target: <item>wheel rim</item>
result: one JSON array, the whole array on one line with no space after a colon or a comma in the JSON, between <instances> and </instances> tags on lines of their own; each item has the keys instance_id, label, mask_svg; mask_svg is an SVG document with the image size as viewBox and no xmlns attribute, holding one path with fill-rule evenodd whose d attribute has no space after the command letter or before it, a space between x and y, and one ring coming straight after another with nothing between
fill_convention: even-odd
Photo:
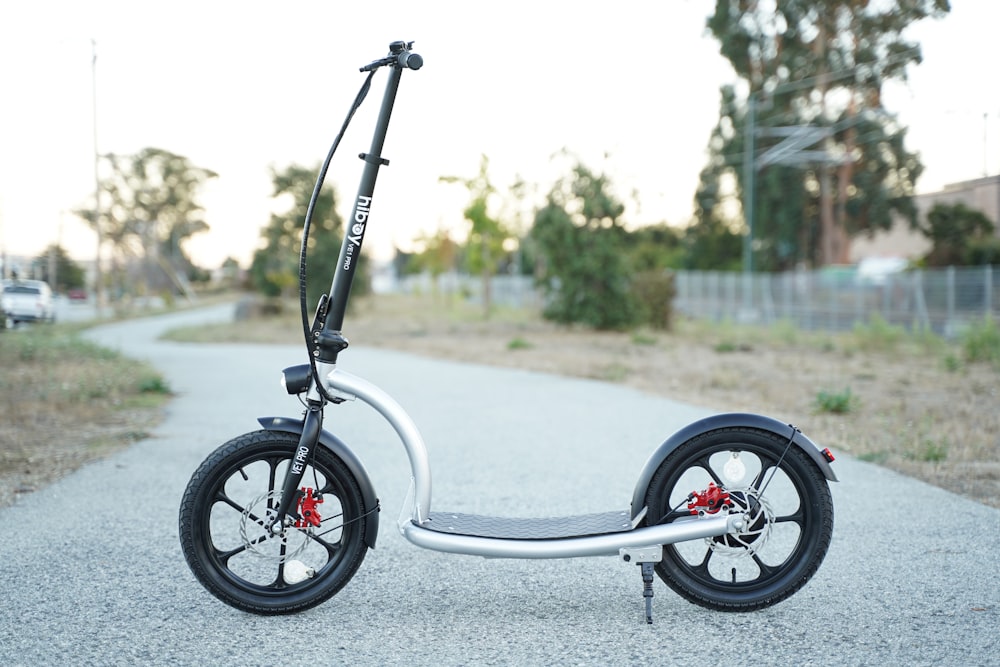
<instances>
[{"instance_id":1,"label":"wheel rim","mask_svg":"<svg viewBox=\"0 0 1000 667\"><path fill-rule=\"evenodd\" d=\"M661 566L708 596L721 594L732 600L757 598L781 587L799 575L822 532L822 527L815 501L798 452L784 452L775 442L755 443L748 440L724 441L698 448L673 465L672 472L663 481L658 494L661 502L653 514L664 523L691 516L687 501L692 493L713 484L728 490L732 510L748 512L747 528L740 533L666 546Z\"/></svg>"},{"instance_id":2,"label":"wheel rim","mask_svg":"<svg viewBox=\"0 0 1000 667\"><path fill-rule=\"evenodd\" d=\"M307 467L301 485L322 495L321 518L318 526L289 527L280 535L271 535L266 528L278 505L284 473L292 456L292 448L275 448L223 467L206 488L208 510L201 514L196 530L204 537L200 542L212 577L246 592L263 597L287 597L298 591L306 591L336 576L341 566L349 562L350 545L357 543L359 508L337 473L327 461L315 460Z\"/></svg>"}]
</instances>

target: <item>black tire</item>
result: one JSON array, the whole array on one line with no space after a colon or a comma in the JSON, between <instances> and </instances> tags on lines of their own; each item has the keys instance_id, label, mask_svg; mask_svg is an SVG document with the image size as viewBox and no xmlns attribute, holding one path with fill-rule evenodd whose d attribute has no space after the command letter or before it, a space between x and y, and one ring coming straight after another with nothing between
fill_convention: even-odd
<instances>
[{"instance_id":1,"label":"black tire","mask_svg":"<svg viewBox=\"0 0 1000 667\"><path fill-rule=\"evenodd\" d=\"M283 614L301 611L322 603L338 592L353 576L367 552L365 513L376 509L366 507L357 480L340 459L320 446L302 478L301 486L321 492L323 500L316 508L322 520L318 527L287 528L283 537L271 537L264 528L268 513L276 509L285 470L298 446L297 434L261 430L234 438L212 453L195 472L184 493L179 514L179 529L182 551L195 577L213 595L235 608L259 614ZM312 570L311 577L293 572L302 569Z\"/></svg>"},{"instance_id":2,"label":"black tire","mask_svg":"<svg viewBox=\"0 0 1000 667\"><path fill-rule=\"evenodd\" d=\"M664 460L652 479L647 495L647 525L692 519L687 500L692 492L702 493L712 483L727 490L733 509L750 511L749 527L740 533L664 546L663 559L654 567L658 575L672 590L691 602L718 611L751 611L777 604L799 590L814 575L828 550L833 530L833 505L827 482L817 465L796 445L789 443L788 437L752 428L725 428L702 434L683 443Z\"/></svg>"}]
</instances>

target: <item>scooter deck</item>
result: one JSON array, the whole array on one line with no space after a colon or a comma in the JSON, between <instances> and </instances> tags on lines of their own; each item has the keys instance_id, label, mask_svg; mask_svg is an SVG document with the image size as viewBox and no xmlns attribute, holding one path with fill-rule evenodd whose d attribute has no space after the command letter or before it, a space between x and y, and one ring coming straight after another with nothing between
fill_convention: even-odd
<instances>
[{"instance_id":1,"label":"scooter deck","mask_svg":"<svg viewBox=\"0 0 1000 667\"><path fill-rule=\"evenodd\" d=\"M427 521L421 524L422 528L447 534L500 539L527 540L548 540L611 534L633 530L629 511L614 511L602 513L562 517L538 518L519 518L497 517L447 512L431 512Z\"/></svg>"}]
</instances>

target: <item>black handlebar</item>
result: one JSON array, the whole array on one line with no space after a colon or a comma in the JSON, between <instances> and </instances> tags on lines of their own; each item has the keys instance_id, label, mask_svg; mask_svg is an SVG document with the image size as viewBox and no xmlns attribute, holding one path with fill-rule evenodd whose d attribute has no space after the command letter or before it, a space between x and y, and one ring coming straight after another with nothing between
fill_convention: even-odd
<instances>
[{"instance_id":1,"label":"black handlebar","mask_svg":"<svg viewBox=\"0 0 1000 667\"><path fill-rule=\"evenodd\" d=\"M420 69L423 64L423 60L421 56L411 51L413 42L408 43L401 41L397 41L390 44L390 54L384 58L376 60L360 68L360 72L369 72L384 66L391 66L416 70Z\"/></svg>"},{"instance_id":2,"label":"black handlebar","mask_svg":"<svg viewBox=\"0 0 1000 667\"><path fill-rule=\"evenodd\" d=\"M419 54L408 51L405 51L397 56L397 63L402 67L408 68L413 70L417 70L421 68L423 64L423 59Z\"/></svg>"}]
</instances>

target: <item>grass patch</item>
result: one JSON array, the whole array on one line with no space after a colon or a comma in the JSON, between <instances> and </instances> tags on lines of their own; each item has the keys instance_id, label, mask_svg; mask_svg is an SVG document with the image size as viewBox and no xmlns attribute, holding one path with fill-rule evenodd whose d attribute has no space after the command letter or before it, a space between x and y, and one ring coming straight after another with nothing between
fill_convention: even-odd
<instances>
[{"instance_id":1,"label":"grass patch","mask_svg":"<svg viewBox=\"0 0 1000 667\"><path fill-rule=\"evenodd\" d=\"M1000 330L994 320L989 318L985 318L971 325L961 337L961 343L965 358L970 362L988 362L1000 367Z\"/></svg>"},{"instance_id":2,"label":"grass patch","mask_svg":"<svg viewBox=\"0 0 1000 667\"><path fill-rule=\"evenodd\" d=\"M847 414L856 408L857 400L850 388L846 388L840 392L822 390L817 394L814 404L817 412L833 414Z\"/></svg>"},{"instance_id":3,"label":"grass patch","mask_svg":"<svg viewBox=\"0 0 1000 667\"><path fill-rule=\"evenodd\" d=\"M200 343L244 343L289 344L302 343L304 339L301 322L297 315L288 314L280 317L266 317L256 318L250 323L217 323L198 326L180 327L168 331L161 335L159 339L177 342Z\"/></svg>"},{"instance_id":4,"label":"grass patch","mask_svg":"<svg viewBox=\"0 0 1000 667\"><path fill-rule=\"evenodd\" d=\"M858 454L857 457L859 460L880 465L885 464L889 459L889 453L879 450L877 451L871 451Z\"/></svg>"},{"instance_id":5,"label":"grass patch","mask_svg":"<svg viewBox=\"0 0 1000 667\"><path fill-rule=\"evenodd\" d=\"M950 447L947 435L935 430L935 418L931 415L927 415L900 434L904 446L901 454L904 459L918 462L940 464L949 458Z\"/></svg>"},{"instance_id":6,"label":"grass patch","mask_svg":"<svg viewBox=\"0 0 1000 667\"><path fill-rule=\"evenodd\" d=\"M925 438L919 444L916 449L907 453L907 458L918 461L930 463L941 463L947 459L949 448L947 442L938 442Z\"/></svg>"},{"instance_id":7,"label":"grass patch","mask_svg":"<svg viewBox=\"0 0 1000 667\"><path fill-rule=\"evenodd\" d=\"M853 337L858 348L867 351L879 351L883 352L895 349L907 336L906 330L902 327L888 323L885 319L877 314L873 314L866 324L859 323L854 326Z\"/></svg>"},{"instance_id":8,"label":"grass patch","mask_svg":"<svg viewBox=\"0 0 1000 667\"><path fill-rule=\"evenodd\" d=\"M955 373L961 370L962 366L962 360L955 354L950 352L945 354L942 360L943 365L946 371L950 373Z\"/></svg>"},{"instance_id":9,"label":"grass patch","mask_svg":"<svg viewBox=\"0 0 1000 667\"><path fill-rule=\"evenodd\" d=\"M168 395L172 394L168 384L162 376L157 374L144 377L138 382L137 387L138 391L143 394L159 394Z\"/></svg>"},{"instance_id":10,"label":"grass patch","mask_svg":"<svg viewBox=\"0 0 1000 667\"><path fill-rule=\"evenodd\" d=\"M631 341L634 345L641 346L655 346L658 342L656 337L642 332L633 332L631 336Z\"/></svg>"},{"instance_id":11,"label":"grass patch","mask_svg":"<svg viewBox=\"0 0 1000 667\"><path fill-rule=\"evenodd\" d=\"M530 349L534 346L528 341L520 337L516 337L507 343L507 350L521 350Z\"/></svg>"},{"instance_id":12,"label":"grass patch","mask_svg":"<svg viewBox=\"0 0 1000 667\"><path fill-rule=\"evenodd\" d=\"M786 319L782 319L772 324L770 328L771 335L777 340L784 344L789 346L797 344L802 336L802 332L796 327L794 323Z\"/></svg>"},{"instance_id":13,"label":"grass patch","mask_svg":"<svg viewBox=\"0 0 1000 667\"><path fill-rule=\"evenodd\" d=\"M626 365L619 363L611 363L602 367L597 377L597 379L609 382L623 382L629 376L631 369Z\"/></svg>"},{"instance_id":14,"label":"grass patch","mask_svg":"<svg viewBox=\"0 0 1000 667\"><path fill-rule=\"evenodd\" d=\"M713 350L718 353L723 354L739 352L753 352L753 346L747 343L738 343L731 340L724 340L717 343L713 346Z\"/></svg>"},{"instance_id":15,"label":"grass patch","mask_svg":"<svg viewBox=\"0 0 1000 667\"><path fill-rule=\"evenodd\" d=\"M61 456L59 449L88 448L97 436L81 434L100 432L99 438L120 443L132 441L136 432L132 412L156 408L166 401L170 391L164 378L149 364L128 359L116 351L101 347L80 337L77 327L53 326L35 326L25 330L3 332L0 336L0 422L8 428L0 429L0 475L22 473L17 462L27 455L40 458ZM103 443L97 449L108 449ZM152 416L143 417L148 423Z\"/></svg>"}]
</instances>

